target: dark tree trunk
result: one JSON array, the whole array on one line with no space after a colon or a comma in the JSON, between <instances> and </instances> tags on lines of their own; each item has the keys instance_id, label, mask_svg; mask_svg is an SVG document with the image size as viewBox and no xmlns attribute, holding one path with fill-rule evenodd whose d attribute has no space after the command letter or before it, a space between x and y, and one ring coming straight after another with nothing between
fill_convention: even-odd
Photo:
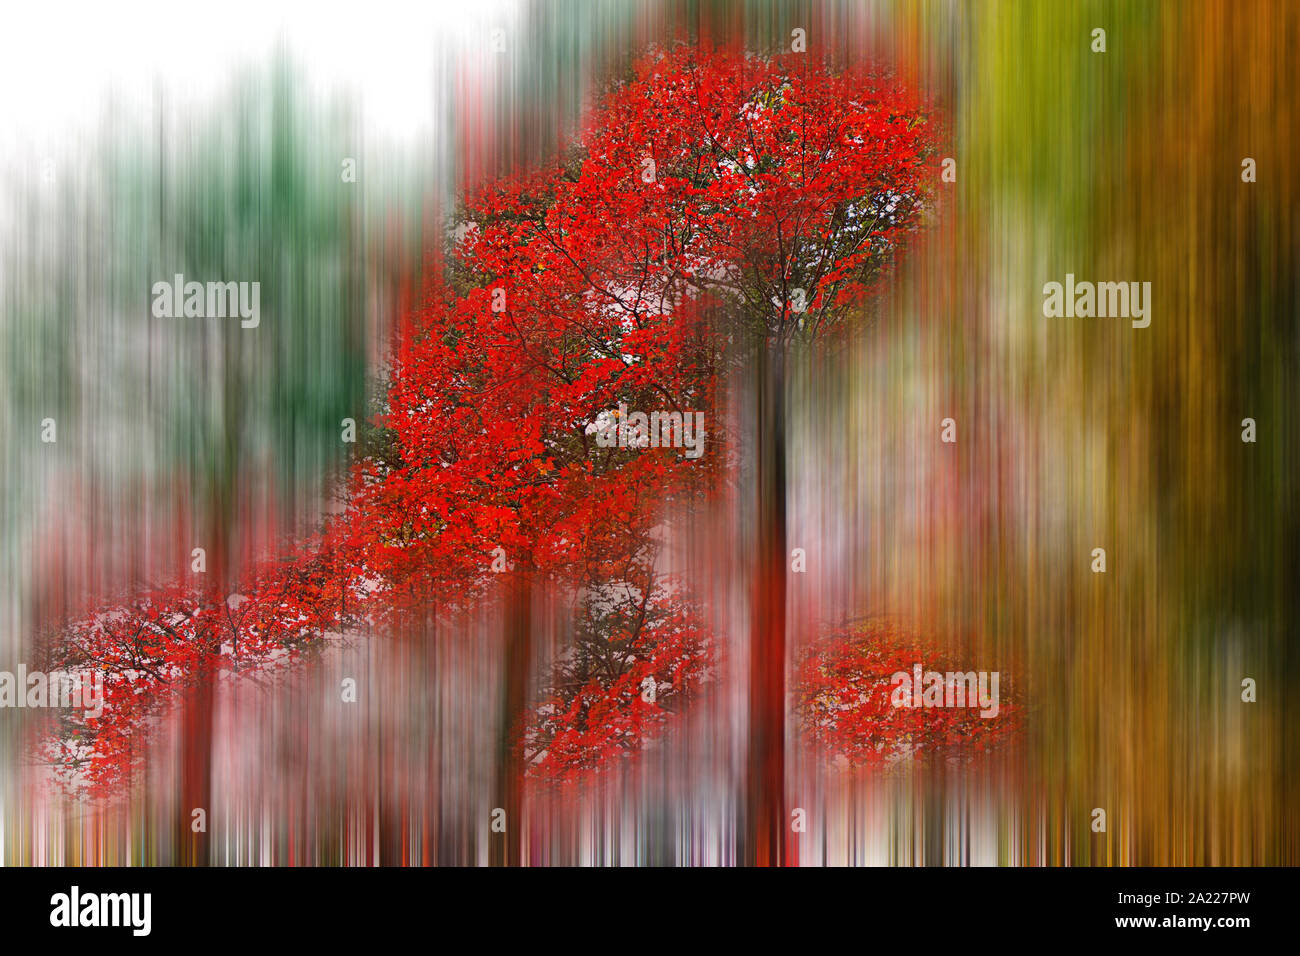
<instances>
[{"instance_id":1,"label":"dark tree trunk","mask_svg":"<svg viewBox=\"0 0 1300 956\"><path fill-rule=\"evenodd\" d=\"M222 635L204 630L195 635L202 643L199 670L183 704L180 800L176 809L174 846L179 866L204 866L208 865L209 833L214 823L211 801L211 775L217 670ZM227 557L225 507L218 507L216 517L209 522L206 545L208 563L207 572L217 581L205 590L203 599L210 604L225 602ZM203 831L195 833L193 812L202 808Z\"/></svg>"},{"instance_id":2,"label":"dark tree trunk","mask_svg":"<svg viewBox=\"0 0 1300 956\"><path fill-rule=\"evenodd\" d=\"M219 632L204 632L197 635L202 642L199 673L185 703L182 724L180 803L176 810L174 846L180 865L205 866L209 863L209 832L214 825L211 780L217 672L220 661L222 638ZM210 450L208 477L215 489L206 520L206 538L199 546L205 547L207 559L206 575L209 582L204 598L212 608L225 605L237 569L232 559L230 529L238 513L239 463L243 449L238 438L244 421L245 393L241 383L228 375L223 384L223 419L229 424L219 445ZM225 369L237 368L235 339L227 336L223 344ZM204 810L205 831L196 833L193 829L193 810Z\"/></svg>"},{"instance_id":3,"label":"dark tree trunk","mask_svg":"<svg viewBox=\"0 0 1300 956\"><path fill-rule=\"evenodd\" d=\"M203 808L205 828L210 828L214 823L211 802L211 760L214 717L214 662L206 655L195 685L185 702L182 732L182 760L180 800L175 819L177 864L184 866L206 866L208 861L208 833L193 831L193 810Z\"/></svg>"},{"instance_id":4,"label":"dark tree trunk","mask_svg":"<svg viewBox=\"0 0 1300 956\"><path fill-rule=\"evenodd\" d=\"M493 809L505 809L506 829L504 833L489 832L491 866L520 866L522 861L523 833L523 749L521 740L527 709L529 679L532 665L532 633L531 586L522 568L519 579L511 583L506 619L506 640L499 739L497 744Z\"/></svg>"},{"instance_id":5,"label":"dark tree trunk","mask_svg":"<svg viewBox=\"0 0 1300 956\"><path fill-rule=\"evenodd\" d=\"M749 741L745 862L751 866L780 866L786 862L785 769L785 700L787 554L785 361L784 346L778 339L758 349L756 439L757 545L750 600Z\"/></svg>"}]
</instances>

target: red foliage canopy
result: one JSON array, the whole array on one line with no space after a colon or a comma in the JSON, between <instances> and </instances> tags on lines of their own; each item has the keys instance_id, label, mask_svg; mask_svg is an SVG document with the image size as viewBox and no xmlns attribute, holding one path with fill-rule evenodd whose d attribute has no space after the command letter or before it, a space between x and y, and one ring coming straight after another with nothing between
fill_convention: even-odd
<instances>
[{"instance_id":1,"label":"red foliage canopy","mask_svg":"<svg viewBox=\"0 0 1300 956\"><path fill-rule=\"evenodd\" d=\"M836 72L805 55L770 58L680 47L646 56L594 111L580 145L555 167L493 184L467 201L450 264L435 277L399 345L373 451L354 466L346 516L329 523L318 542L251 571L236 609L222 594L166 586L124 601L70 627L58 653L62 665L90 664L110 675L107 711L65 731L56 744L67 761L86 760L92 782L114 786L132 767L132 728L164 707L202 670L263 667L328 633L416 613L454 614L478 608L506 578L568 590L578 614L577 643L559 663L523 740L531 772L549 779L571 779L642 745L710 674L711 651L687 590L657 570L662 523L715 488L727 462L716 412L716 385L731 339L809 339L837 325L866 297L925 203L925 168L931 154L926 113L911 92L859 66ZM677 447L609 447L599 440L620 402L632 410L706 415L705 455L696 459ZM654 703L643 695L648 678L656 688Z\"/></svg>"}]
</instances>

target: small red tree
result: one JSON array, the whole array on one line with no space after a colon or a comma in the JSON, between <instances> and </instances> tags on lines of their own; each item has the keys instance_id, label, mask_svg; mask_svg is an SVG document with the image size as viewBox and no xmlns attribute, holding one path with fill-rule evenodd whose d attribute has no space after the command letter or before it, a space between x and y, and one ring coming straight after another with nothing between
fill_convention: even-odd
<instances>
[{"instance_id":1,"label":"small red tree","mask_svg":"<svg viewBox=\"0 0 1300 956\"><path fill-rule=\"evenodd\" d=\"M974 699L966 700L964 685L961 706L914 707L897 699L895 675L913 675L914 664L922 664L925 672L968 672L944 655L891 622L877 619L837 630L812 644L802 656L796 671L795 698L803 732L815 752L828 761L848 768L879 767L900 760L920 762L936 757L960 760L997 749L1014 740L1023 723L1023 708L1009 684L999 682L996 714L982 715Z\"/></svg>"},{"instance_id":2,"label":"small red tree","mask_svg":"<svg viewBox=\"0 0 1300 956\"><path fill-rule=\"evenodd\" d=\"M64 713L57 733L43 745L69 785L100 797L112 796L128 786L148 753L147 743L138 739L140 728L211 683L216 673L249 674L276 666L349 624L363 596L353 565L332 533L327 532L307 548L254 567L240 591L226 595L212 589L173 583L138 589L66 624L48 645L48 668L75 673L97 671L103 682L103 709L96 717L75 710Z\"/></svg>"},{"instance_id":3,"label":"small red tree","mask_svg":"<svg viewBox=\"0 0 1300 956\"><path fill-rule=\"evenodd\" d=\"M677 583L658 575L648 561L630 573L626 568L608 583L589 588L580 605L572 645L563 651L544 687L545 695L527 726L525 765L532 776L547 783L565 784L588 779L593 774L617 766L620 758L636 754L666 726L671 716L683 710L709 682L717 651L690 599L681 593Z\"/></svg>"}]
</instances>

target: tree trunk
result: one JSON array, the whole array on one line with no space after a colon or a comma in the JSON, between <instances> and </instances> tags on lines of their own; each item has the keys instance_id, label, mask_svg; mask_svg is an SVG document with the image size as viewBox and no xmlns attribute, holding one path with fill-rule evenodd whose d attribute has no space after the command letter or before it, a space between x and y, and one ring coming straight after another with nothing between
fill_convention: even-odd
<instances>
[{"instance_id":1,"label":"tree trunk","mask_svg":"<svg viewBox=\"0 0 1300 956\"><path fill-rule=\"evenodd\" d=\"M783 344L778 340L760 347L758 356L756 436L757 567L753 571L750 611L749 745L745 863L758 866L781 866L786 861L785 768L786 568L786 458L785 357Z\"/></svg>"},{"instance_id":2,"label":"tree trunk","mask_svg":"<svg viewBox=\"0 0 1300 956\"><path fill-rule=\"evenodd\" d=\"M208 831L215 823L211 799L211 774L217 668L220 660L221 635L201 630L195 637L203 642L199 670L183 704L180 802L176 809L174 846L179 866L206 866L208 862ZM205 590L203 600L212 603L225 600L226 588L227 552L224 515L225 507L216 509L219 517L210 521L205 543L210 563L208 571L217 581ZM195 832L193 811L202 808L203 831Z\"/></svg>"},{"instance_id":3,"label":"tree trunk","mask_svg":"<svg viewBox=\"0 0 1300 956\"><path fill-rule=\"evenodd\" d=\"M505 809L505 833L489 831L491 866L518 866L522 864L523 830L523 750L521 738L527 711L528 687L532 663L532 634L531 589L526 572L521 567L518 580L511 582L506 618L505 651L501 715L497 745L493 810Z\"/></svg>"},{"instance_id":4,"label":"tree trunk","mask_svg":"<svg viewBox=\"0 0 1300 956\"><path fill-rule=\"evenodd\" d=\"M199 674L185 704L182 721L181 800L177 810L175 846L181 865L206 866L209 861L209 830L215 823L212 802L212 760L218 668L221 662L222 635L215 631L197 635L203 642ZM208 585L204 597L210 608L225 607L230 592L232 575L236 570L232 559L230 530L237 515L238 464L242 450L237 437L241 429L233 426L226 431L209 472L216 490L206 518L206 535L202 545L206 549ZM224 382L223 409L226 422L243 422L244 390L229 378ZM233 339L226 338L224 368L235 368ZM193 810L203 809L204 831L193 832Z\"/></svg>"}]
</instances>

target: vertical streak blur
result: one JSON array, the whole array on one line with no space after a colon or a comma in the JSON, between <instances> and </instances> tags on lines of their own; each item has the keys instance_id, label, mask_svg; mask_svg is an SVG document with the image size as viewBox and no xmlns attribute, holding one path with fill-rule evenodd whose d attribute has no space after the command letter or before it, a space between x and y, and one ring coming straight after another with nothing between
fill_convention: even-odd
<instances>
[{"instance_id":1,"label":"vertical streak blur","mask_svg":"<svg viewBox=\"0 0 1300 956\"><path fill-rule=\"evenodd\" d=\"M1297 551L1297 178L1291 170L1300 118L1290 57L1300 44L1300 9L1269 2L900 3L534 3L426 24L428 41L400 47L434 95L406 141L375 127L374 104L314 83L310 53L295 52L293 28L196 103L159 80L141 105L88 92L95 114L53 137L7 140L0 164L0 502L0 671L31 664L68 614L186 563L195 541L220 524L235 569L284 537L309 533L329 509L352 447L339 442L340 420L375 414L394 327L418 294L422 269L465 185L551 158L572 139L584 108L649 44L704 36L772 50L798 26L842 56L878 58L930 94L944 118L957 173L859 340L845 353L809 356L789 372L789 542L811 558L789 591L792 653L841 623L888 616L956 659L1012 677L1029 715L1018 747L973 765L907 765L855 776L816 760L791 722L786 801L808 813L795 853L800 864L1293 864L1300 862L1295 806ZM207 861L217 864L487 864L488 807L502 621L486 613L475 632L350 633L273 685L218 685ZM524 855L527 864L735 864L745 742L745 582L732 571L747 532L741 508L706 516L669 559L695 579L727 651L716 688L644 759L578 796L530 794ZM102 807L56 795L29 752L38 721L25 711L0 710L0 858L6 863L148 863L174 860L167 826L185 741L164 727L149 777L124 804ZM151 318L149 286L174 274L262 282L261 328ZM1043 285L1069 275L1084 280L1151 282L1152 323L1044 317ZM538 631L558 651L567 625L539 609ZM344 676L359 679L361 705L335 707ZM44 418L57 420L57 444L40 442ZM1258 443L1240 441L1245 417L1258 422ZM943 419L956 421L956 445L939 442ZM1106 549L1107 572L1091 572L1092 549ZM1242 703L1242 679L1258 683L1258 702ZM357 184L341 182L344 159L357 160ZM1256 160L1257 182L1241 181L1243 158ZM1091 52L1093 29L1106 30L1106 53ZM506 56L484 52L499 27ZM727 431L745 434L741 402Z\"/></svg>"}]
</instances>

